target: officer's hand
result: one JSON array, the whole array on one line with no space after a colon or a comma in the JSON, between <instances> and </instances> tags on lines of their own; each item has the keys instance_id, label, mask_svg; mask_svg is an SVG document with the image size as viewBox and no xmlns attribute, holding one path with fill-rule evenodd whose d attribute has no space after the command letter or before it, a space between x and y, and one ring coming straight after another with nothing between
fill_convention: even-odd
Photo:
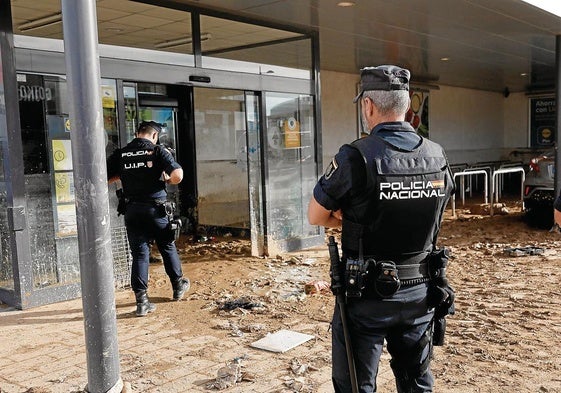
<instances>
[{"instance_id":1,"label":"officer's hand","mask_svg":"<svg viewBox=\"0 0 561 393\"><path fill-rule=\"evenodd\" d=\"M342 211L340 208L339 210L331 212L331 216L332 216L338 220L342 221L343 217Z\"/></svg>"},{"instance_id":2,"label":"officer's hand","mask_svg":"<svg viewBox=\"0 0 561 393\"><path fill-rule=\"evenodd\" d=\"M163 171L161 176L160 179L161 180L165 182L168 182L170 178L170 176L164 171Z\"/></svg>"}]
</instances>

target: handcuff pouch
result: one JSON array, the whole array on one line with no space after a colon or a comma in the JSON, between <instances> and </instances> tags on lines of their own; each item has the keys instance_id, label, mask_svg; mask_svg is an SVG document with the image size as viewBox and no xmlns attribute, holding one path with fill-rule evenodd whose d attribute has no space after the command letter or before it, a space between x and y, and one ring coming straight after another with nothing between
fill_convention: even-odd
<instances>
[{"instance_id":1,"label":"handcuff pouch","mask_svg":"<svg viewBox=\"0 0 561 393\"><path fill-rule=\"evenodd\" d=\"M401 285L396 264L392 261L385 260L383 261L377 261L375 265L373 280L374 289L377 295L384 299L392 296L400 289Z\"/></svg>"}]
</instances>

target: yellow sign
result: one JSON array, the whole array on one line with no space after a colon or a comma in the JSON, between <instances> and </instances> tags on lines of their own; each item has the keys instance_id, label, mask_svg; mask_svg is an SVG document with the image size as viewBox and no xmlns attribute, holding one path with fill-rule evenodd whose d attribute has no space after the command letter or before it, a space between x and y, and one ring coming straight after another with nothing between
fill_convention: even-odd
<instances>
[{"instance_id":1,"label":"yellow sign","mask_svg":"<svg viewBox=\"0 0 561 393\"><path fill-rule=\"evenodd\" d=\"M74 196L73 173L71 172L56 172L55 175L55 191L57 205L59 203L70 203L74 202Z\"/></svg>"},{"instance_id":2,"label":"yellow sign","mask_svg":"<svg viewBox=\"0 0 561 393\"><path fill-rule=\"evenodd\" d=\"M300 124L294 117L290 117L285 121L284 126L284 136L285 148L296 148L301 146Z\"/></svg>"},{"instance_id":3,"label":"yellow sign","mask_svg":"<svg viewBox=\"0 0 561 393\"><path fill-rule=\"evenodd\" d=\"M116 96L114 87L112 86L102 86L101 88L102 100L102 106L103 108L114 109L116 105L115 104L115 96Z\"/></svg>"},{"instance_id":4,"label":"yellow sign","mask_svg":"<svg viewBox=\"0 0 561 393\"><path fill-rule=\"evenodd\" d=\"M70 140L52 140L53 167L55 171L64 171L73 169L72 165L71 142Z\"/></svg>"}]
</instances>

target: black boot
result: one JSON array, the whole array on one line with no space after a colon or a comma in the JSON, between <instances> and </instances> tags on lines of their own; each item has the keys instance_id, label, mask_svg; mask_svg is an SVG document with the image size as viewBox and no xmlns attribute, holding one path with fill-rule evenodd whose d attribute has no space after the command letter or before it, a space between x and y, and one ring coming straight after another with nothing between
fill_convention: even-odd
<instances>
[{"instance_id":1,"label":"black boot","mask_svg":"<svg viewBox=\"0 0 561 393\"><path fill-rule=\"evenodd\" d=\"M156 305L150 302L147 295L145 290L141 291L135 292L136 302L137 303L136 316L140 317L145 316L149 313L154 311L156 309Z\"/></svg>"},{"instance_id":2,"label":"black boot","mask_svg":"<svg viewBox=\"0 0 561 393\"><path fill-rule=\"evenodd\" d=\"M172 284L173 288L173 299L177 301L182 299L184 295L190 288L190 280L187 278L181 278Z\"/></svg>"}]
</instances>

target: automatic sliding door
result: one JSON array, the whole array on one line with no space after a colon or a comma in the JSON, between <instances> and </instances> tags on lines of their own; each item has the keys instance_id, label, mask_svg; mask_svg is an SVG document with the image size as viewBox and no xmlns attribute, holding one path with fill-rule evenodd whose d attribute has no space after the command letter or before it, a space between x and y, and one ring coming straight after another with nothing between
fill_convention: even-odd
<instances>
[{"instance_id":1,"label":"automatic sliding door","mask_svg":"<svg viewBox=\"0 0 561 393\"><path fill-rule=\"evenodd\" d=\"M267 243L269 254L280 251L301 249L316 243L320 232L319 227L310 225L307 220L307 208L316 180L316 164L314 158L314 122L313 97L308 95L291 94L267 92L265 96L267 129L265 138L267 167L266 201L267 219Z\"/></svg>"},{"instance_id":2,"label":"automatic sliding door","mask_svg":"<svg viewBox=\"0 0 561 393\"><path fill-rule=\"evenodd\" d=\"M264 200L263 195L261 142L261 118L260 114L261 100L254 93L246 92L246 120L247 138L246 147L247 165L249 177L249 204L252 256L263 256L266 250L265 237L265 227L263 217Z\"/></svg>"},{"instance_id":3,"label":"automatic sliding door","mask_svg":"<svg viewBox=\"0 0 561 393\"><path fill-rule=\"evenodd\" d=\"M261 95L241 91L203 88L194 88L196 153L197 159L198 224L204 227L236 228L250 231L252 242L252 255L260 255L305 248L317 244L322 235L320 227L310 225L307 221L307 206L317 179L314 155L314 123L313 96L307 95L268 92ZM265 101L263 106L266 116L261 116L262 96Z\"/></svg>"},{"instance_id":4,"label":"automatic sliding door","mask_svg":"<svg viewBox=\"0 0 561 393\"><path fill-rule=\"evenodd\" d=\"M248 193L247 136L244 91L218 89L194 88L195 126L196 153L197 157L198 223L202 226L248 230L250 226L249 201Z\"/></svg>"}]
</instances>

